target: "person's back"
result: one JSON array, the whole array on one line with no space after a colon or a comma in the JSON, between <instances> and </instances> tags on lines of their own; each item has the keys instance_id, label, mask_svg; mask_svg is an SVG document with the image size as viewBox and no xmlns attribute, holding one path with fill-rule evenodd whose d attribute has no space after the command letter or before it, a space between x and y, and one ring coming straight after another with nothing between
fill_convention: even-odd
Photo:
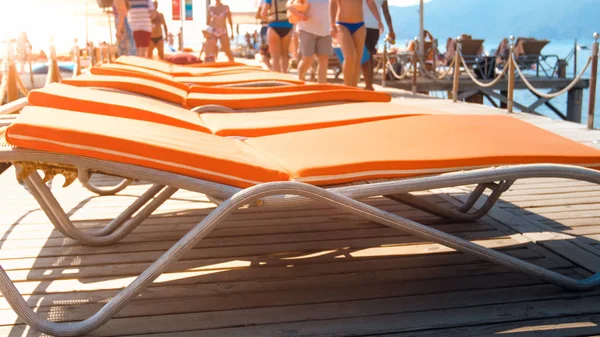
<instances>
[{"instance_id":1,"label":"person's back","mask_svg":"<svg viewBox=\"0 0 600 337\"><path fill-rule=\"evenodd\" d=\"M148 48L150 44L150 40L152 31L151 12L154 8L151 0L129 0L130 8L128 12L129 24L133 32L133 36L138 52L138 56L144 57L148 57Z\"/></svg>"}]
</instances>

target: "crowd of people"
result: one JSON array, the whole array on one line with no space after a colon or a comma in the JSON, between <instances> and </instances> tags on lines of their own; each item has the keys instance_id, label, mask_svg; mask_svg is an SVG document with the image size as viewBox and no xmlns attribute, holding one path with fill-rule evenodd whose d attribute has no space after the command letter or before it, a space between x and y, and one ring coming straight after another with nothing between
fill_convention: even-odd
<instances>
[{"instance_id":1,"label":"crowd of people","mask_svg":"<svg viewBox=\"0 0 600 337\"><path fill-rule=\"evenodd\" d=\"M246 41L249 45L252 36L255 43L258 35L260 42L259 48L263 63L272 71L287 73L292 64L298 67L298 76L304 80L309 69L316 67L317 79L319 83L326 83L329 59L335 48L339 48L343 56L342 68L344 84L357 87L361 72L365 80L365 88L373 91L373 56L377 51L377 43L384 28L380 12L381 8L389 30L390 39L396 39L386 0L262 0L261 5L256 15L262 26L260 34L247 34ZM152 57L156 48L159 59L164 59L164 37L170 36L163 14L158 11L158 1L146 0L114 0L113 3L119 55L137 55L143 57ZM214 62L219 51L223 51L229 60L233 62L233 55L230 44L234 34L231 9L220 0L215 0L214 4L207 9L208 23L203 31L204 41L200 55L204 62Z\"/></svg>"},{"instance_id":2,"label":"crowd of people","mask_svg":"<svg viewBox=\"0 0 600 337\"><path fill-rule=\"evenodd\" d=\"M260 50L263 62L271 70L284 73L288 72L290 65L297 61L299 79L304 80L309 69L317 65L317 82L326 83L329 57L334 55L333 49L339 47L343 56L342 69L345 85L357 86L362 71L366 90L373 90L373 56L377 51L377 42L384 29L379 10L381 8L389 30L390 39L396 39L388 7L387 0L263 0L256 16L262 21ZM363 57L363 53L368 53L370 57ZM290 54L294 60L290 63Z\"/></svg>"}]
</instances>

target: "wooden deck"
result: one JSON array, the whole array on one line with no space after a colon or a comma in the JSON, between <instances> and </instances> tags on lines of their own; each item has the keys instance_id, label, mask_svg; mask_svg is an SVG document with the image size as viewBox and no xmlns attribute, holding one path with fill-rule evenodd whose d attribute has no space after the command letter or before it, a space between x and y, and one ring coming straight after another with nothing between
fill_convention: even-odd
<instances>
[{"instance_id":1,"label":"wooden deck","mask_svg":"<svg viewBox=\"0 0 600 337\"><path fill-rule=\"evenodd\" d=\"M576 294L431 243L317 204L292 209L256 208L241 210L192 250L173 268L92 336L269 336L276 337L317 336L571 336L600 335L600 290ZM121 243L108 247L83 247L64 237L52 227L29 193L15 180L12 168L0 176L0 262L33 308L55 321L75 321L89 317L214 208L202 195L181 191ZM600 271L600 186L555 179L530 179L516 183L487 217L473 223L450 223L383 198L373 198L370 203L379 207L576 278ZM77 184L62 189L62 178L55 178L50 187L79 227L97 227L114 217L149 186L143 183L131 186L117 196L97 197ZM600 131L587 131L583 126L530 115L515 115L531 123L592 146L599 147ZM391 90L398 104L422 105L451 113L501 113L496 109L470 104L457 104ZM19 321L4 299L0 297L0 336L39 336ZM471 186L422 192L428 200L451 205L462 199ZM99 177L98 184L109 183L113 178Z\"/></svg>"}]
</instances>

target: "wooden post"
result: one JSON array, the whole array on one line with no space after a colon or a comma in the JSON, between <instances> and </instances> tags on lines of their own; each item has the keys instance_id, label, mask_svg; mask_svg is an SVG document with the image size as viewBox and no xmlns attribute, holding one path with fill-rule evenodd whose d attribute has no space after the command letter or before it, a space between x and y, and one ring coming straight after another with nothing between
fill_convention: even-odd
<instances>
[{"instance_id":1,"label":"wooden post","mask_svg":"<svg viewBox=\"0 0 600 337\"><path fill-rule=\"evenodd\" d=\"M381 83L382 87L386 87L386 85L387 77L386 79L387 73L387 43L388 39L387 36L384 42L383 56L382 63L382 81Z\"/></svg>"},{"instance_id":2,"label":"wooden post","mask_svg":"<svg viewBox=\"0 0 600 337\"><path fill-rule=\"evenodd\" d=\"M6 45L7 50L6 55L6 72L5 74L7 78L6 89L6 94L7 102L11 102L17 100L19 97L19 91L17 83L17 77L19 76L16 68L16 64L14 58L14 49L12 41L8 41Z\"/></svg>"},{"instance_id":3,"label":"wooden post","mask_svg":"<svg viewBox=\"0 0 600 337\"><path fill-rule=\"evenodd\" d=\"M454 65L453 88L452 92L453 102L457 102L458 98L459 85L460 71L460 67L461 63L459 51L460 52L462 48L462 39L459 35L459 37L457 37L457 48L455 52L454 59Z\"/></svg>"},{"instance_id":4,"label":"wooden post","mask_svg":"<svg viewBox=\"0 0 600 337\"><path fill-rule=\"evenodd\" d=\"M582 110L583 102L583 89L573 89L568 92L567 99L567 109L566 120L574 122L581 123Z\"/></svg>"},{"instance_id":5,"label":"wooden post","mask_svg":"<svg viewBox=\"0 0 600 337\"><path fill-rule=\"evenodd\" d=\"M415 43L414 48L412 59L412 66L413 70L412 79L412 93L416 95L417 89L417 71L418 57L418 53L419 43L418 38L415 37L414 42Z\"/></svg>"},{"instance_id":6,"label":"wooden post","mask_svg":"<svg viewBox=\"0 0 600 337\"><path fill-rule=\"evenodd\" d=\"M596 31L593 36L595 40L592 47L592 65L590 81L589 92L589 98L588 121L587 125L589 129L594 129L594 121L595 103L597 82L598 64L599 43L598 40L600 36Z\"/></svg>"},{"instance_id":7,"label":"wooden post","mask_svg":"<svg viewBox=\"0 0 600 337\"><path fill-rule=\"evenodd\" d=\"M509 68L508 73L508 79L507 102L507 111L512 114L513 111L514 86L515 76L515 71L514 67L515 65L512 59L512 57L514 50L514 36L510 35L510 54L508 60L508 64Z\"/></svg>"},{"instance_id":8,"label":"wooden post","mask_svg":"<svg viewBox=\"0 0 600 337\"><path fill-rule=\"evenodd\" d=\"M52 83L60 82L60 77L57 59L56 54L56 50L52 40L51 42L50 49L50 56L48 72L45 85Z\"/></svg>"},{"instance_id":9,"label":"wooden post","mask_svg":"<svg viewBox=\"0 0 600 337\"><path fill-rule=\"evenodd\" d=\"M500 101L500 108L502 109L506 109L507 107L506 103L501 100ZM506 93L509 91L505 90L500 90L500 95L501 95L505 97L507 97L508 94Z\"/></svg>"}]
</instances>

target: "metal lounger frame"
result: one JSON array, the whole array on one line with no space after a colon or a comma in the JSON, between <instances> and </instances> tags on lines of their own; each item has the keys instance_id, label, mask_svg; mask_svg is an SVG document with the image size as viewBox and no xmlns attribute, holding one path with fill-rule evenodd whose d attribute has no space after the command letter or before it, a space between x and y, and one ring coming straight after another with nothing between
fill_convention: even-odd
<instances>
[{"instance_id":1,"label":"metal lounger frame","mask_svg":"<svg viewBox=\"0 0 600 337\"><path fill-rule=\"evenodd\" d=\"M445 217L471 220L483 216L504 191L517 179L540 177L555 177L600 183L600 172L575 166L557 165L531 165L511 166L450 173L440 175L326 189L298 182L280 182L266 183L242 190L238 188L153 169L75 156L28 150L0 148L0 162L4 161L19 162L32 161L76 166L84 171L91 169L109 174L132 177L154 183L152 187L106 227L93 233L82 234L73 224L36 171L32 173L24 180L33 195L56 228L67 236L88 244L101 245L117 242L151 214L161 204L180 188L209 195L223 202L215 209L94 315L83 321L72 323L57 323L48 321L35 313L20 294L4 270L0 266L0 290L20 318L33 328L47 334L61 336L78 336L97 329L113 317L138 294L238 208L248 205L264 206L271 205L291 206L311 201L317 201L429 241L434 242L541 279L570 290L582 291L591 289L600 285L600 273L581 280L574 279L418 223L359 201L370 196L383 195ZM444 209L410 195L410 191L478 184L466 203L457 210ZM480 210L469 212L486 188L491 188L492 192ZM130 217L156 195L135 217Z\"/></svg>"}]
</instances>

